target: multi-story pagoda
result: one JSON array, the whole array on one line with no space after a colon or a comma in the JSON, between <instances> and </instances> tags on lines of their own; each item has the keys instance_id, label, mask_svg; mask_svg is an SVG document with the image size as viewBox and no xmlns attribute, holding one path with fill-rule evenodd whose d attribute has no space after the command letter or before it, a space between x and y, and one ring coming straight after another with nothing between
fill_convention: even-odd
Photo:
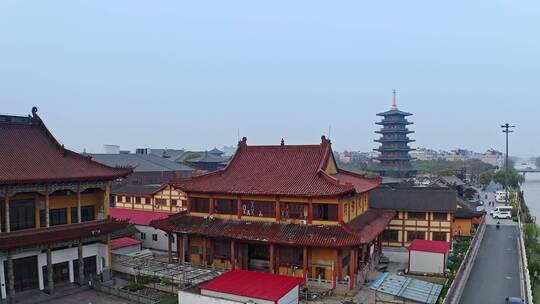
<instances>
[{"instance_id":1,"label":"multi-story pagoda","mask_svg":"<svg viewBox=\"0 0 540 304\"><path fill-rule=\"evenodd\" d=\"M415 132L408 130L407 125L414 124L406 119L407 116L411 116L413 114L399 110L396 104L395 90L394 89L393 103L392 108L388 111L376 114L383 117L382 121L375 123L382 126L381 130L374 132L382 135L375 142L381 143L380 147L374 150L380 153L376 160L379 161L372 166L371 170L377 172L382 176L388 176L405 178L415 176L417 170L411 163L412 158L408 152L412 150L408 144L415 141L408 138L408 134Z\"/></svg>"}]
</instances>

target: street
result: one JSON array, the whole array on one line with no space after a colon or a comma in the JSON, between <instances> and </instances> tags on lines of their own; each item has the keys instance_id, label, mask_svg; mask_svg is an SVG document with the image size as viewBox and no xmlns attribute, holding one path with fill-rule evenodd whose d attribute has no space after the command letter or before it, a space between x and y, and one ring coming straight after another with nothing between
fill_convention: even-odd
<instances>
[{"instance_id":1,"label":"street","mask_svg":"<svg viewBox=\"0 0 540 304\"><path fill-rule=\"evenodd\" d=\"M518 244L518 234L517 225L510 220L500 220L501 225L500 229L496 229L495 225L498 220L493 220L489 214L489 210L494 207L485 206L487 213L486 230L474 265L464 290L460 303L464 304L483 303L505 303L505 298L509 296L522 297L520 283L520 270ZM494 204L501 207L504 204Z\"/></svg>"}]
</instances>

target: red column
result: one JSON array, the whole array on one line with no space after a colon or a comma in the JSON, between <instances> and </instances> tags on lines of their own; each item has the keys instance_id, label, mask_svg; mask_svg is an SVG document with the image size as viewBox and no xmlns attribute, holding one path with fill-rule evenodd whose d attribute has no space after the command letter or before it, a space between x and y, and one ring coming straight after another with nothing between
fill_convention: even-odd
<instances>
[{"instance_id":1,"label":"red column","mask_svg":"<svg viewBox=\"0 0 540 304\"><path fill-rule=\"evenodd\" d=\"M202 265L205 266L207 265L207 241L206 237L203 237L203 246L202 250L203 252Z\"/></svg>"},{"instance_id":2,"label":"red column","mask_svg":"<svg viewBox=\"0 0 540 304\"><path fill-rule=\"evenodd\" d=\"M187 197L186 204L186 208L188 215L191 211L191 199L188 195Z\"/></svg>"},{"instance_id":3,"label":"red column","mask_svg":"<svg viewBox=\"0 0 540 304\"><path fill-rule=\"evenodd\" d=\"M311 224L313 220L313 207L312 198L309 198L308 201L308 220L307 220L309 224Z\"/></svg>"},{"instance_id":4,"label":"red column","mask_svg":"<svg viewBox=\"0 0 540 304\"><path fill-rule=\"evenodd\" d=\"M280 261L279 263L280 258L279 255L280 255L279 246L276 246L275 249L275 266L274 264L275 269L275 273L278 274L279 274Z\"/></svg>"},{"instance_id":5,"label":"red column","mask_svg":"<svg viewBox=\"0 0 540 304\"><path fill-rule=\"evenodd\" d=\"M240 197L238 197L237 200L237 218L240 219L241 219L242 214L241 201Z\"/></svg>"},{"instance_id":6,"label":"red column","mask_svg":"<svg viewBox=\"0 0 540 304\"><path fill-rule=\"evenodd\" d=\"M275 249L274 244L270 244L269 246L270 254L270 259L269 264L270 271L271 273L275 273Z\"/></svg>"},{"instance_id":7,"label":"red column","mask_svg":"<svg viewBox=\"0 0 540 304\"><path fill-rule=\"evenodd\" d=\"M340 201L338 203L338 223L340 223L340 225L343 221L343 203L344 202Z\"/></svg>"},{"instance_id":8,"label":"red column","mask_svg":"<svg viewBox=\"0 0 540 304\"><path fill-rule=\"evenodd\" d=\"M166 234L168 235L168 262L171 263L172 263L172 240L171 233Z\"/></svg>"},{"instance_id":9,"label":"red column","mask_svg":"<svg viewBox=\"0 0 540 304\"><path fill-rule=\"evenodd\" d=\"M278 222L281 220L281 209L280 198L278 197L277 196L276 200L275 217Z\"/></svg>"},{"instance_id":10,"label":"red column","mask_svg":"<svg viewBox=\"0 0 540 304\"><path fill-rule=\"evenodd\" d=\"M337 286L338 272L338 249L334 249L333 266L333 274L332 279L333 287L335 290Z\"/></svg>"},{"instance_id":11,"label":"red column","mask_svg":"<svg viewBox=\"0 0 540 304\"><path fill-rule=\"evenodd\" d=\"M354 289L356 270L356 258L355 254L356 250L354 248L350 250L349 269L349 289L352 290Z\"/></svg>"},{"instance_id":12,"label":"red column","mask_svg":"<svg viewBox=\"0 0 540 304\"><path fill-rule=\"evenodd\" d=\"M232 240L230 242L230 247L231 253L230 251L231 261L231 270L237 269L236 268L236 257L235 242L236 241Z\"/></svg>"},{"instance_id":13,"label":"red column","mask_svg":"<svg viewBox=\"0 0 540 304\"><path fill-rule=\"evenodd\" d=\"M210 196L209 203L209 214L213 214L214 212L214 199L211 197Z\"/></svg>"},{"instance_id":14,"label":"red column","mask_svg":"<svg viewBox=\"0 0 540 304\"><path fill-rule=\"evenodd\" d=\"M308 248L304 246L303 249L303 275L305 283L306 285L307 283L309 270L308 267L308 257L309 259L308 252Z\"/></svg>"}]
</instances>

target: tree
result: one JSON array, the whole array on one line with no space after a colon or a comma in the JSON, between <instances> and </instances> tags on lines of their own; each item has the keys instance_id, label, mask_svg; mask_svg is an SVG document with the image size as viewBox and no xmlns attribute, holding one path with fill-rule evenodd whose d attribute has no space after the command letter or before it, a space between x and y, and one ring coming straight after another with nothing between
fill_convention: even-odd
<instances>
[{"instance_id":1,"label":"tree","mask_svg":"<svg viewBox=\"0 0 540 304\"><path fill-rule=\"evenodd\" d=\"M525 178L518 172L513 168L509 168L508 171L508 183L509 187L518 188L525 180ZM505 183L505 171L504 169L496 172L493 177L493 180L498 183L502 185L506 184Z\"/></svg>"},{"instance_id":2,"label":"tree","mask_svg":"<svg viewBox=\"0 0 540 304\"><path fill-rule=\"evenodd\" d=\"M484 187L486 187L492 180L494 175L492 171L488 171L483 173L481 173L479 178L480 184Z\"/></svg>"}]
</instances>

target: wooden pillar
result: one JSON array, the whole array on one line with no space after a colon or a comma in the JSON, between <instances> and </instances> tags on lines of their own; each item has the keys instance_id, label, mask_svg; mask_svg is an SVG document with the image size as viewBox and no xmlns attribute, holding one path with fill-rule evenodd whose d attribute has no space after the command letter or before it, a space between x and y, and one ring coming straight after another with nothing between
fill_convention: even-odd
<instances>
[{"instance_id":1,"label":"wooden pillar","mask_svg":"<svg viewBox=\"0 0 540 304\"><path fill-rule=\"evenodd\" d=\"M280 262L280 248L281 247L277 246L275 248L275 273L278 274L279 274Z\"/></svg>"},{"instance_id":2,"label":"wooden pillar","mask_svg":"<svg viewBox=\"0 0 540 304\"><path fill-rule=\"evenodd\" d=\"M242 206L241 202L241 198L239 196L237 199L237 218L240 219L241 219L242 214L242 210L241 206Z\"/></svg>"},{"instance_id":3,"label":"wooden pillar","mask_svg":"<svg viewBox=\"0 0 540 304\"><path fill-rule=\"evenodd\" d=\"M173 208L172 203L172 187L169 183L168 187L169 189L169 211L172 213Z\"/></svg>"},{"instance_id":4,"label":"wooden pillar","mask_svg":"<svg viewBox=\"0 0 540 304\"><path fill-rule=\"evenodd\" d=\"M349 289L352 290L355 288L355 284L356 280L355 278L356 274L356 249L354 248L350 250L349 267Z\"/></svg>"},{"instance_id":5,"label":"wooden pillar","mask_svg":"<svg viewBox=\"0 0 540 304\"><path fill-rule=\"evenodd\" d=\"M83 250L83 246L82 239L80 239L78 243L78 267L79 275L78 281L80 285L83 285L84 283L84 265Z\"/></svg>"},{"instance_id":6,"label":"wooden pillar","mask_svg":"<svg viewBox=\"0 0 540 304\"><path fill-rule=\"evenodd\" d=\"M184 263L184 241L183 234L177 233L176 234L176 245L177 257L180 265Z\"/></svg>"},{"instance_id":7,"label":"wooden pillar","mask_svg":"<svg viewBox=\"0 0 540 304\"><path fill-rule=\"evenodd\" d=\"M338 223L340 223L340 225L343 221L343 203L342 201L338 201Z\"/></svg>"},{"instance_id":8,"label":"wooden pillar","mask_svg":"<svg viewBox=\"0 0 540 304\"><path fill-rule=\"evenodd\" d=\"M150 202L152 209L152 211L156 211L155 210L154 202L152 197L149 197Z\"/></svg>"},{"instance_id":9,"label":"wooden pillar","mask_svg":"<svg viewBox=\"0 0 540 304\"><path fill-rule=\"evenodd\" d=\"M186 240L186 251L185 249L186 254L186 258L187 262L191 262L191 244L190 237L188 235L184 235Z\"/></svg>"},{"instance_id":10,"label":"wooden pillar","mask_svg":"<svg viewBox=\"0 0 540 304\"><path fill-rule=\"evenodd\" d=\"M310 198L308 200L308 217L307 221L310 225L312 223L313 219L313 200L314 199Z\"/></svg>"},{"instance_id":11,"label":"wooden pillar","mask_svg":"<svg viewBox=\"0 0 540 304\"><path fill-rule=\"evenodd\" d=\"M134 196L130 196L131 204L132 205L132 209L136 209L134 207L135 197Z\"/></svg>"},{"instance_id":12,"label":"wooden pillar","mask_svg":"<svg viewBox=\"0 0 540 304\"><path fill-rule=\"evenodd\" d=\"M275 246L274 244L270 244L269 247L270 258L269 265L270 271L271 273L275 273Z\"/></svg>"},{"instance_id":13,"label":"wooden pillar","mask_svg":"<svg viewBox=\"0 0 540 304\"><path fill-rule=\"evenodd\" d=\"M77 186L76 190L77 210L77 223L81 223L82 221L81 214L82 216L81 207L81 198L80 183L78 183Z\"/></svg>"},{"instance_id":14,"label":"wooden pillar","mask_svg":"<svg viewBox=\"0 0 540 304\"><path fill-rule=\"evenodd\" d=\"M236 253L235 242L236 241L232 240L230 242L230 254L231 270L237 269L236 268Z\"/></svg>"},{"instance_id":15,"label":"wooden pillar","mask_svg":"<svg viewBox=\"0 0 540 304\"><path fill-rule=\"evenodd\" d=\"M168 240L168 263L172 263L172 237L171 233L168 232L167 234Z\"/></svg>"},{"instance_id":16,"label":"wooden pillar","mask_svg":"<svg viewBox=\"0 0 540 304\"><path fill-rule=\"evenodd\" d=\"M15 280L14 275L13 262L12 255L11 251L8 250L7 255L7 274L9 283L7 292L8 290L9 299L12 300L15 294L15 290L14 283Z\"/></svg>"},{"instance_id":17,"label":"wooden pillar","mask_svg":"<svg viewBox=\"0 0 540 304\"><path fill-rule=\"evenodd\" d=\"M207 266L207 241L206 237L203 237L203 244L202 248L203 254L202 262L203 266Z\"/></svg>"},{"instance_id":18,"label":"wooden pillar","mask_svg":"<svg viewBox=\"0 0 540 304\"><path fill-rule=\"evenodd\" d=\"M52 255L51 246L52 245L48 244L46 255L47 265L47 278L48 290L49 294L53 294L54 290L53 270L52 261Z\"/></svg>"},{"instance_id":19,"label":"wooden pillar","mask_svg":"<svg viewBox=\"0 0 540 304\"><path fill-rule=\"evenodd\" d=\"M276 197L276 201L275 216L276 221L278 221L278 223L281 219L281 207L280 198L278 197Z\"/></svg>"},{"instance_id":20,"label":"wooden pillar","mask_svg":"<svg viewBox=\"0 0 540 304\"><path fill-rule=\"evenodd\" d=\"M309 258L308 253L308 249L305 245L303 248L303 275L305 282L306 285L309 277L308 274L309 271L308 266L308 260Z\"/></svg>"},{"instance_id":21,"label":"wooden pillar","mask_svg":"<svg viewBox=\"0 0 540 304\"><path fill-rule=\"evenodd\" d=\"M208 260L209 258L208 264L209 266L213 266L214 264L214 243L213 239L208 239L209 247Z\"/></svg>"},{"instance_id":22,"label":"wooden pillar","mask_svg":"<svg viewBox=\"0 0 540 304\"><path fill-rule=\"evenodd\" d=\"M333 270L332 281L333 287L335 290L337 286L338 274L338 263L339 265L338 256L338 249L334 249L333 256Z\"/></svg>"},{"instance_id":23,"label":"wooden pillar","mask_svg":"<svg viewBox=\"0 0 540 304\"><path fill-rule=\"evenodd\" d=\"M8 188L6 188L5 193L4 199L5 209L5 220L4 218L5 224L5 232L10 232L10 202L9 202L10 200Z\"/></svg>"},{"instance_id":24,"label":"wooden pillar","mask_svg":"<svg viewBox=\"0 0 540 304\"><path fill-rule=\"evenodd\" d=\"M110 181L107 181L105 185L104 200L104 206L105 218L108 218L110 214L110 199L111 185Z\"/></svg>"},{"instance_id":25,"label":"wooden pillar","mask_svg":"<svg viewBox=\"0 0 540 304\"><path fill-rule=\"evenodd\" d=\"M209 199L209 214L213 214L214 212L214 199L215 198L211 197Z\"/></svg>"}]
</instances>

